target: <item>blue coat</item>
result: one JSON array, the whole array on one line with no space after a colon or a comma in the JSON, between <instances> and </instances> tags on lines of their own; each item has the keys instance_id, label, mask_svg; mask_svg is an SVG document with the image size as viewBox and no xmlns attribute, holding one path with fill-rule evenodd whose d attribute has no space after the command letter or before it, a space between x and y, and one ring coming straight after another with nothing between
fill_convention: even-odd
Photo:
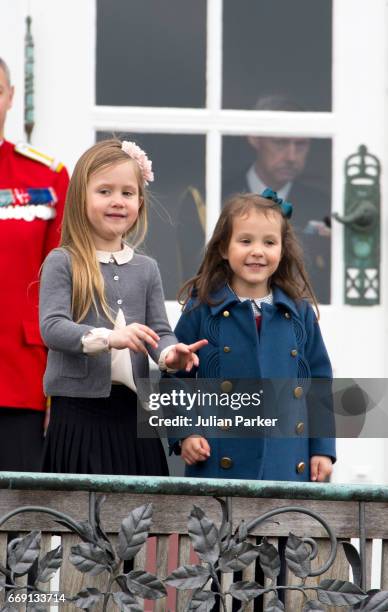
<instances>
[{"instance_id":1,"label":"blue coat","mask_svg":"<svg viewBox=\"0 0 388 612\"><path fill-rule=\"evenodd\" d=\"M329 359L315 314L311 306L304 300L294 301L279 288L273 287L274 305L263 303L260 334L257 333L252 307L249 301L241 302L229 287L225 287L213 296L218 305L201 304L193 308L194 302L189 302L176 327L175 333L179 341L190 344L205 337L209 344L199 351L200 364L197 371L192 371L191 376L224 380L236 378L265 379L282 379L291 381L290 393L287 397L287 419L293 423L292 431L301 424L308 429L308 403L305 398L309 379L321 378L331 379L332 371ZM208 460L186 467L186 475L197 477L237 478L275 480L306 481L310 479L309 459L314 455L328 455L335 461L335 440L331 438L310 438L296 434L289 438L213 438L209 441L211 448L211 456ZM187 373L178 373L178 376L187 377ZM293 393L298 386L299 392Z\"/></svg>"}]
</instances>

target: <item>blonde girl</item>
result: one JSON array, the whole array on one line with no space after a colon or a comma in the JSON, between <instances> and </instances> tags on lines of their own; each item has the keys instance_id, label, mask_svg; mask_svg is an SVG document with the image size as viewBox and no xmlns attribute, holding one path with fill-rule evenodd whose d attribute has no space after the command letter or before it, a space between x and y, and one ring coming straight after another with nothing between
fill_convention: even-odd
<instances>
[{"instance_id":1,"label":"blonde girl","mask_svg":"<svg viewBox=\"0 0 388 612\"><path fill-rule=\"evenodd\" d=\"M177 343L167 319L160 275L155 261L136 252L135 248L144 237L147 227L147 184L154 179L150 159L135 143L113 139L100 142L88 149L77 162L67 194L60 247L50 253L43 266L40 291L40 320L41 334L49 350L44 382L45 393L52 398L51 420L46 437L42 470L56 472L163 475L168 473L165 456L159 438L137 439L136 432L137 380L148 376L148 353L163 370L167 367L189 369L199 364L195 352L205 341L189 346Z\"/></svg>"}]
</instances>

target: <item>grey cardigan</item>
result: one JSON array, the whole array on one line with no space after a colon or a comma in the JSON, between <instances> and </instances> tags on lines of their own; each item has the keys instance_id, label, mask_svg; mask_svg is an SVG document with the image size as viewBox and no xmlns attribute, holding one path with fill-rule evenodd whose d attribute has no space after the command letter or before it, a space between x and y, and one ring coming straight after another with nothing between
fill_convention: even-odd
<instances>
[{"instance_id":1,"label":"grey cardigan","mask_svg":"<svg viewBox=\"0 0 388 612\"><path fill-rule=\"evenodd\" d=\"M109 397L111 388L111 353L107 352L90 355L83 353L82 336L95 327L113 328L112 324L102 311L98 315L92 306L82 323L75 323L72 318L71 307L72 283L70 254L64 249L60 248L52 251L46 259L42 271L40 287L40 327L42 338L49 349L47 365L44 377L44 388L46 395L55 395L71 397ZM106 297L114 320L120 307L123 311L127 325L135 322L147 325L159 335L158 349L147 348L152 358L157 362L161 351L166 347L177 342L168 322L164 302L164 298L160 275L156 262L148 257L134 253L133 258L128 263L119 265L112 261L100 264L101 270L104 280ZM144 354L130 351L134 380L148 377L149 373L148 359ZM119 279L113 280L116 275Z\"/></svg>"}]
</instances>

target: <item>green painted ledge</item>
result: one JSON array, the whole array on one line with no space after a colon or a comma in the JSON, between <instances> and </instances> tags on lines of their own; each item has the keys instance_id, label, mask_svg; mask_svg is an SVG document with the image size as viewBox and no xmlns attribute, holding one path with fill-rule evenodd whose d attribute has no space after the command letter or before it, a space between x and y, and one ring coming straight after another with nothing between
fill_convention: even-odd
<instances>
[{"instance_id":1,"label":"green painted ledge","mask_svg":"<svg viewBox=\"0 0 388 612\"><path fill-rule=\"evenodd\" d=\"M192 495L273 498L300 499L346 501L361 501L388 502L388 486L378 485L351 485L262 481L229 479L208 479L177 477L115 476L103 475L53 474L21 472L0 472L0 489L27 490L47 490L112 492L144 494Z\"/></svg>"}]
</instances>

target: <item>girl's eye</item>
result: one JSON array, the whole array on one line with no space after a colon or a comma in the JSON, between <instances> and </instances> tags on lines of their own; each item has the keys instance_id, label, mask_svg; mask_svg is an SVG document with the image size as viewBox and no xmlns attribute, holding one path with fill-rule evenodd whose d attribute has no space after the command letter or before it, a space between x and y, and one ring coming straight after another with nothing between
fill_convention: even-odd
<instances>
[{"instance_id":1,"label":"girl's eye","mask_svg":"<svg viewBox=\"0 0 388 612\"><path fill-rule=\"evenodd\" d=\"M131 191L127 191L123 192L123 195L127 197L130 197L134 195L135 194Z\"/></svg>"},{"instance_id":2,"label":"girl's eye","mask_svg":"<svg viewBox=\"0 0 388 612\"><path fill-rule=\"evenodd\" d=\"M250 244L251 241L248 239L243 239L240 241L244 244Z\"/></svg>"},{"instance_id":3,"label":"girl's eye","mask_svg":"<svg viewBox=\"0 0 388 612\"><path fill-rule=\"evenodd\" d=\"M99 192L100 194L105 195L106 195L110 193L108 189L100 189Z\"/></svg>"},{"instance_id":4,"label":"girl's eye","mask_svg":"<svg viewBox=\"0 0 388 612\"><path fill-rule=\"evenodd\" d=\"M275 242L271 240L267 240L269 241L266 241L266 244L271 246L275 244Z\"/></svg>"}]
</instances>

